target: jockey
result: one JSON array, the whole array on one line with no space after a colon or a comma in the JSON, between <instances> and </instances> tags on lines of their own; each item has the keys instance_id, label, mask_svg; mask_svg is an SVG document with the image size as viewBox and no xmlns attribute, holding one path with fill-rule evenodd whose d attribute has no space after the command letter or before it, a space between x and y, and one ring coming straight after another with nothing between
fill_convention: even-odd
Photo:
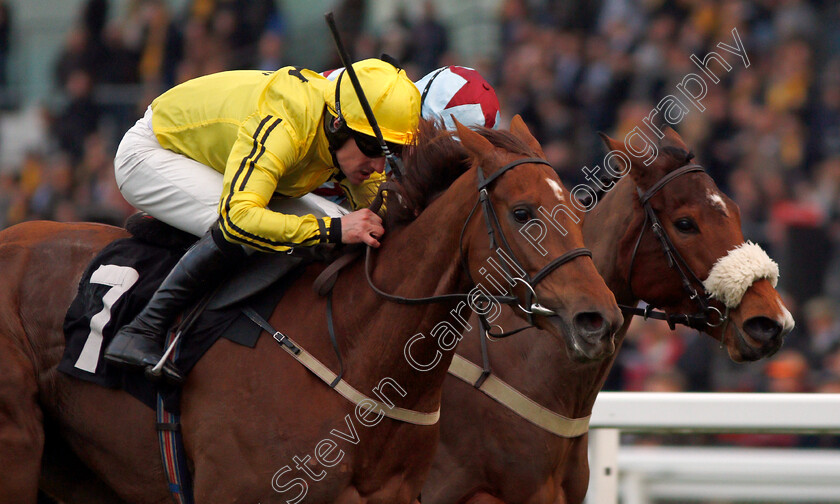
<instances>
[{"instance_id":1,"label":"jockey","mask_svg":"<svg viewBox=\"0 0 840 504\"><path fill-rule=\"evenodd\" d=\"M441 119L448 129L455 130L454 119L467 126L477 126L498 129L500 121L500 104L494 89L475 69L453 65L439 68L429 73L415 83L421 94L421 109L422 117L427 120ZM318 195L338 204L346 202L345 192L333 182L327 182L313 192ZM328 80L334 80L342 72L341 68L334 70L329 70L322 73Z\"/></svg>"},{"instance_id":2,"label":"jockey","mask_svg":"<svg viewBox=\"0 0 840 504\"><path fill-rule=\"evenodd\" d=\"M345 71L332 82L313 71L287 66L274 72L230 71L200 77L174 87L154 100L146 113L121 141L115 160L116 180L125 199L137 208L177 228L202 237L176 265L140 314L118 332L104 354L106 359L123 365L144 367L156 364L162 356L165 333L177 315L200 295L216 285L222 275L252 250L275 252L322 243L364 243L376 247L384 231L380 217L366 208L384 178L385 157ZM380 59L367 59L353 65L384 138L393 153L411 141L420 120L420 93L402 69ZM273 196L302 197L328 180L341 184L356 211L334 218L280 213L267 208ZM178 381L183 377L169 361L164 367L168 379Z\"/></svg>"}]
</instances>

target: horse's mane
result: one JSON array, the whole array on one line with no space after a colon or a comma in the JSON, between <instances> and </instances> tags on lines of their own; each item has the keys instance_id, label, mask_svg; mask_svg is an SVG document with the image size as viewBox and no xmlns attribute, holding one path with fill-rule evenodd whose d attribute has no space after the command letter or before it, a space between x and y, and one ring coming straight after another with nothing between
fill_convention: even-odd
<instances>
[{"instance_id":1,"label":"horse's mane","mask_svg":"<svg viewBox=\"0 0 840 504\"><path fill-rule=\"evenodd\" d=\"M455 137L455 133L446 129L440 121L431 121L421 120L418 133L413 144L405 150L403 158L405 173L400 181L391 183L385 199L387 211L386 224L390 227L412 221L438 196L471 167L469 153ZM513 153L525 156L537 155L522 141L509 132L479 127L473 129L497 147Z\"/></svg>"}]
</instances>

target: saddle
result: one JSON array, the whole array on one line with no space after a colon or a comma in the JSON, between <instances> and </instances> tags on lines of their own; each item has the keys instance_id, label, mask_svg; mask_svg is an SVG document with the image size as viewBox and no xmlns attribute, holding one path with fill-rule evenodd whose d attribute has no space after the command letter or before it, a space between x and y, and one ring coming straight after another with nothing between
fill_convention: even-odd
<instances>
[{"instance_id":1,"label":"saddle","mask_svg":"<svg viewBox=\"0 0 840 504\"><path fill-rule=\"evenodd\" d=\"M104 351L119 328L132 320L146 304L182 255L197 239L145 214L136 214L127 221L126 228L132 236L114 241L103 249L86 269L80 281L77 295L68 310L64 323L66 348L58 369L65 374L106 387L124 390L154 411L164 469L174 501L193 504L191 477L180 430L180 407L181 389L164 382L152 383L139 373L112 364L102 358ZM186 375L210 347L222 337L253 349L263 329L250 318L256 315L267 319L286 291L303 272L302 266L316 260L328 260L333 252L330 246L304 249L294 254L273 254L255 253L217 289L182 316L182 339L171 359Z\"/></svg>"},{"instance_id":2,"label":"saddle","mask_svg":"<svg viewBox=\"0 0 840 504\"><path fill-rule=\"evenodd\" d=\"M137 214L127 221L126 228L132 236L114 241L103 249L86 269L80 281L77 295L68 310L64 324L66 348L58 369L66 374L110 388L121 388L154 410L157 392L165 392L167 410L178 412L178 390L164 383L152 384L140 374L110 364L101 357L118 328L132 320L146 304L171 269L196 238L144 214ZM192 322L183 334L182 343L174 360L179 368L187 374L206 351L221 337L254 348L262 329L241 313L248 306L264 317L268 317L286 290L303 273L301 266L330 257L332 249L320 248L292 254L270 254L256 252L202 303L202 311L191 316Z\"/></svg>"}]
</instances>

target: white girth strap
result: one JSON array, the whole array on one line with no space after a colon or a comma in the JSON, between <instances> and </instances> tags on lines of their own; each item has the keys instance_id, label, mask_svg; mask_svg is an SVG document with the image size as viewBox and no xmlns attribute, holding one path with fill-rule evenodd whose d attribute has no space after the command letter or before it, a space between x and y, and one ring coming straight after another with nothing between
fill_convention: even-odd
<instances>
[{"instance_id":1,"label":"white girth strap","mask_svg":"<svg viewBox=\"0 0 840 504\"><path fill-rule=\"evenodd\" d=\"M540 405L524 395L508 384L491 374L486 379L478 389L514 412L521 417L549 432L561 437L568 438L578 437L588 432L590 416L573 419L560 415ZM482 372L481 368L463 357L455 354L448 372L472 386L479 378Z\"/></svg>"},{"instance_id":2,"label":"white girth strap","mask_svg":"<svg viewBox=\"0 0 840 504\"><path fill-rule=\"evenodd\" d=\"M774 288L777 284L779 273L778 264L772 260L760 246L749 241L731 250L723 257L717 260L703 284L707 292L714 298L724 303L727 308L734 309L739 305L743 296L749 287L756 281L763 278L768 279Z\"/></svg>"},{"instance_id":3,"label":"white girth strap","mask_svg":"<svg viewBox=\"0 0 840 504\"><path fill-rule=\"evenodd\" d=\"M433 412L420 412L397 407L391 407L361 393L342 379L333 389L342 396L357 405L363 402L362 407L374 411L392 419L418 425L433 425L438 422L440 415L440 409ZM296 355L286 345L280 345L287 353L298 361L328 385L332 383L337 375L312 355L295 342L292 343L301 351Z\"/></svg>"}]
</instances>

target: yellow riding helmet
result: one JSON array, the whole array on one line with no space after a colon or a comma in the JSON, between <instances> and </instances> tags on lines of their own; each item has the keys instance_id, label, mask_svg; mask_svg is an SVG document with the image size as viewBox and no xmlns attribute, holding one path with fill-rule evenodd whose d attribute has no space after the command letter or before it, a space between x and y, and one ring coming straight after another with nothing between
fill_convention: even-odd
<instances>
[{"instance_id":1,"label":"yellow riding helmet","mask_svg":"<svg viewBox=\"0 0 840 504\"><path fill-rule=\"evenodd\" d=\"M421 108L421 97L419 91L403 70L379 59L367 59L353 64L353 68L357 76L384 138L388 142L405 145L410 142L418 126ZM325 99L329 110L334 116L342 118L350 129L371 136L375 135L366 117L349 77L342 73L325 88Z\"/></svg>"}]
</instances>

